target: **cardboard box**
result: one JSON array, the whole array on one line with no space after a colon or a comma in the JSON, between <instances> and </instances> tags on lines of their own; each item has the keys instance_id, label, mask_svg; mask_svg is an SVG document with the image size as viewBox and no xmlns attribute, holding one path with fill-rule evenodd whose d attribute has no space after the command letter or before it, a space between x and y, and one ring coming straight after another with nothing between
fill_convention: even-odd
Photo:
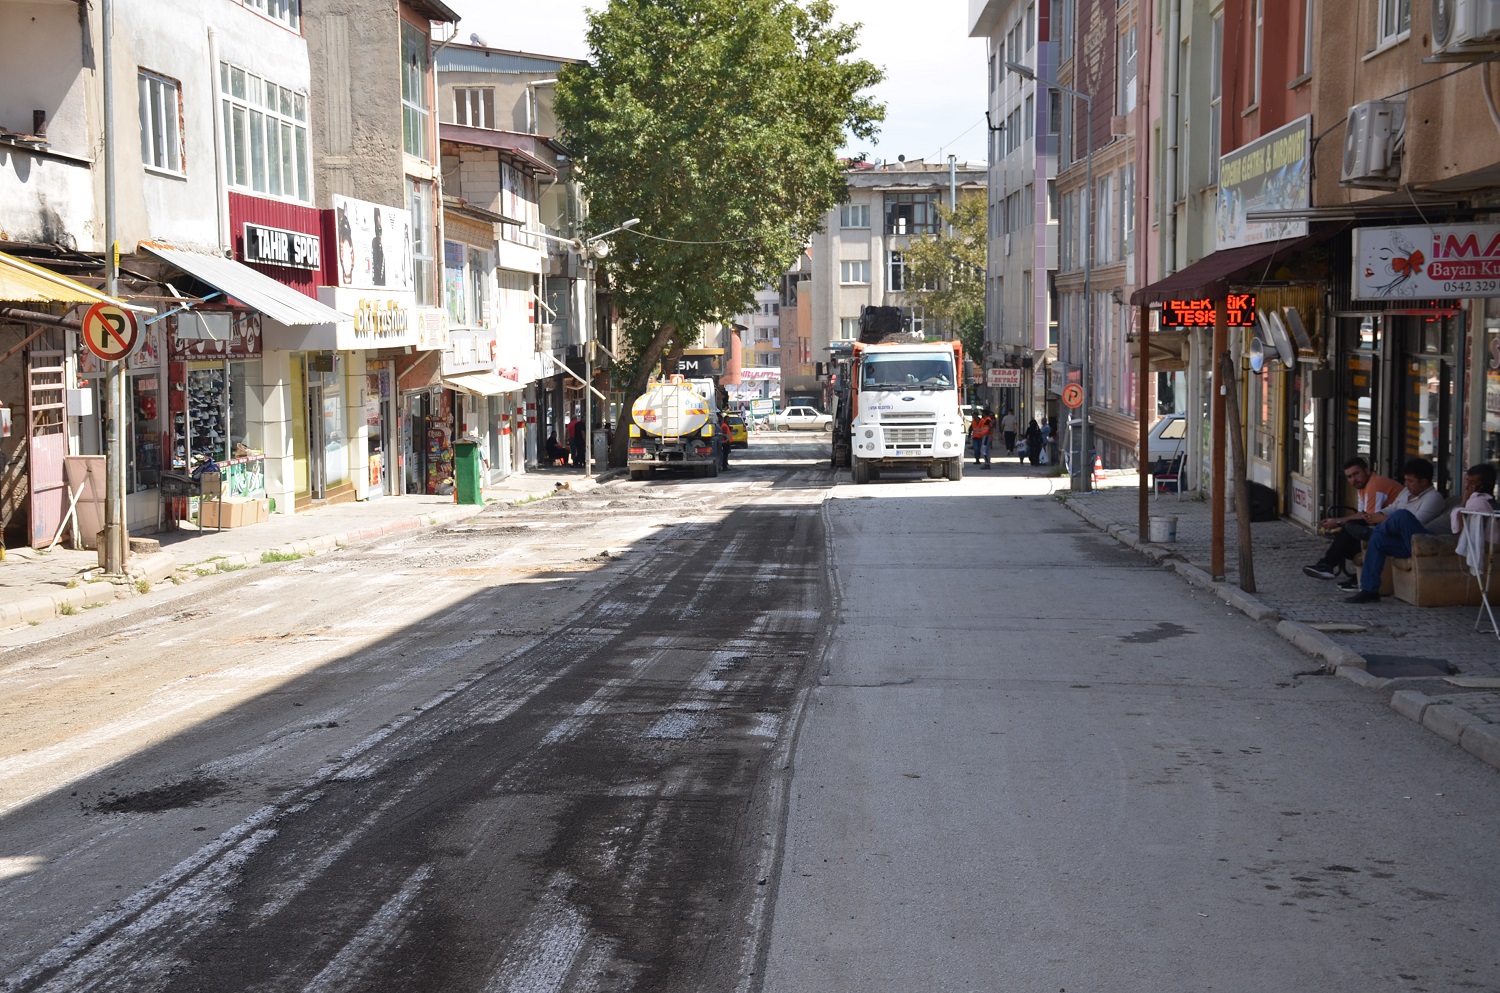
<instances>
[{"instance_id":1,"label":"cardboard box","mask_svg":"<svg viewBox=\"0 0 1500 993\"><path fill-rule=\"evenodd\" d=\"M255 523L263 523L269 521L269 499L262 498L252 501L255 509Z\"/></svg>"},{"instance_id":2,"label":"cardboard box","mask_svg":"<svg viewBox=\"0 0 1500 993\"><path fill-rule=\"evenodd\" d=\"M200 502L200 526L206 529L243 527L256 522L254 501L239 499L226 499L221 501L209 499L205 499Z\"/></svg>"}]
</instances>

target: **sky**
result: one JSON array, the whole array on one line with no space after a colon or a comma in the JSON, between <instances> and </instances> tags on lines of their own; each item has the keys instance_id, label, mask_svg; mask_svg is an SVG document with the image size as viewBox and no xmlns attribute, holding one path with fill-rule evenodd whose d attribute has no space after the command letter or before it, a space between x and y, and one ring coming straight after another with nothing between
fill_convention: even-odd
<instances>
[{"instance_id":1,"label":"sky","mask_svg":"<svg viewBox=\"0 0 1500 993\"><path fill-rule=\"evenodd\" d=\"M856 142L843 149L844 154L866 153L872 159L922 158L944 162L950 153L962 161L985 162L986 55L983 40L968 38L968 0L835 0L841 22L861 21L860 55L883 69L887 79L875 89L875 96L886 104L887 117L874 141ZM457 36L466 43L474 33L489 47L563 57L587 58L585 7L602 8L605 0L445 0L462 17Z\"/></svg>"}]
</instances>

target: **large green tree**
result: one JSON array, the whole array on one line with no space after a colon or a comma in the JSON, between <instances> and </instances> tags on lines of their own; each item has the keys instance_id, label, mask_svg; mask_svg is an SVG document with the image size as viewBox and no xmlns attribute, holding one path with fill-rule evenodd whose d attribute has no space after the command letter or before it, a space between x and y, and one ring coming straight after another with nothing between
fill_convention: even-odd
<instances>
[{"instance_id":1,"label":"large green tree","mask_svg":"<svg viewBox=\"0 0 1500 993\"><path fill-rule=\"evenodd\" d=\"M985 279L987 253L987 204L983 194L968 194L959 198L955 210L940 204L941 234L915 237L904 252L909 290L907 294L908 303L923 308L925 317L938 323L947 334L962 341L967 355L980 362L984 331Z\"/></svg>"},{"instance_id":2,"label":"large green tree","mask_svg":"<svg viewBox=\"0 0 1500 993\"><path fill-rule=\"evenodd\" d=\"M601 11L589 13L589 62L563 67L556 89L556 109L563 136L580 170L591 216L585 234L606 230L637 216L641 225L615 238L615 249L603 262L630 346L623 365L626 410L643 391L667 350L694 344L700 326L749 309L757 288L778 281L829 211L845 197L844 169L836 154L849 137L870 138L884 110L865 92L882 78L876 66L855 56L857 25L836 25L829 0L613 0ZM618 431L610 463L623 464L628 432Z\"/></svg>"}]
</instances>

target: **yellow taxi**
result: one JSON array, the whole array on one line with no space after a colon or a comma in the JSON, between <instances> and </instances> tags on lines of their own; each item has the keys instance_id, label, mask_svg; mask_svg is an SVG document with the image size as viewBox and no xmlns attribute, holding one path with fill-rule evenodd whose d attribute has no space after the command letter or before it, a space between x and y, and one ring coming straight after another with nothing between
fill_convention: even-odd
<instances>
[{"instance_id":1,"label":"yellow taxi","mask_svg":"<svg viewBox=\"0 0 1500 993\"><path fill-rule=\"evenodd\" d=\"M743 416L737 413L730 413L726 415L732 447L742 449L748 448L748 431Z\"/></svg>"}]
</instances>

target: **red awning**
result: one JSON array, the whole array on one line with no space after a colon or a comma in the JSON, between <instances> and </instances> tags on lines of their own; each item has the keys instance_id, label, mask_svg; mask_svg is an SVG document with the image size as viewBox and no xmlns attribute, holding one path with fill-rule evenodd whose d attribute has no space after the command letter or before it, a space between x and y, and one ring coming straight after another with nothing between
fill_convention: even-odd
<instances>
[{"instance_id":1,"label":"red awning","mask_svg":"<svg viewBox=\"0 0 1500 993\"><path fill-rule=\"evenodd\" d=\"M1277 261L1324 240L1334 232L1323 235L1313 235L1217 251L1173 274L1134 291L1131 297L1132 305L1137 306L1163 302L1172 299L1218 298L1224 295L1230 285L1252 285L1266 281L1281 282L1286 280L1267 278L1277 267Z\"/></svg>"}]
</instances>

